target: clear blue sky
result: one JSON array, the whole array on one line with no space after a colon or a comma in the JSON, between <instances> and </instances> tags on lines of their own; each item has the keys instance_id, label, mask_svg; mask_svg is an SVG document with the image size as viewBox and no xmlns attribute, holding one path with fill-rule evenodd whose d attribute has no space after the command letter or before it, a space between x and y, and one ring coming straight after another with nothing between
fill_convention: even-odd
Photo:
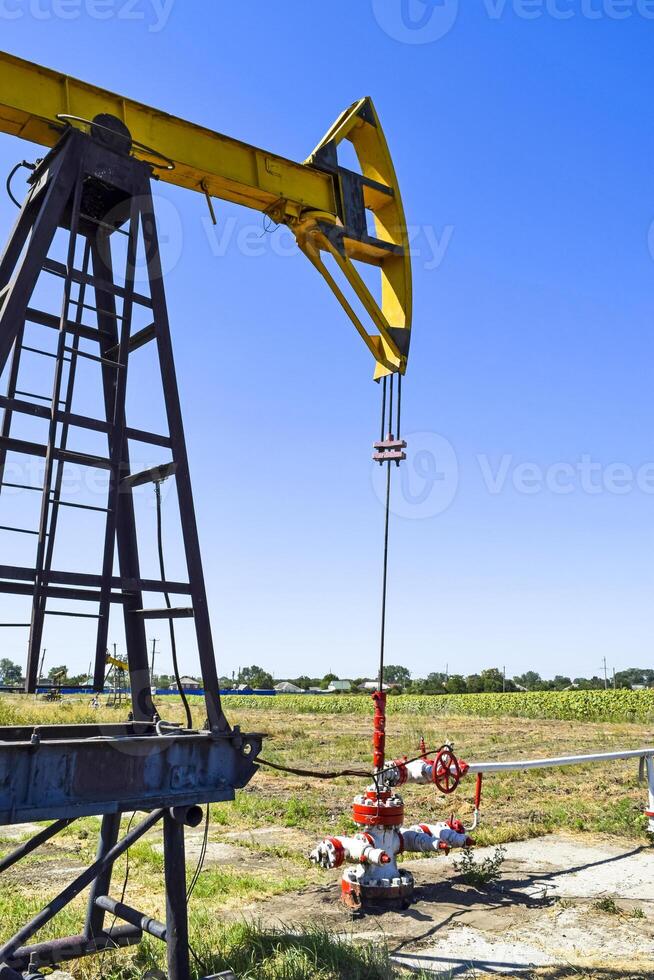
<instances>
[{"instance_id":1,"label":"clear blue sky","mask_svg":"<svg viewBox=\"0 0 654 980\"><path fill-rule=\"evenodd\" d=\"M414 452L396 493L391 548L388 661L406 664L417 676L436 670L467 673L495 664L512 674L535 668L545 675L598 673L605 655L610 666L651 665L654 573L653 313L654 301L652 139L654 12L652 3L607 0L467 3L385 0L261 3L127 0L0 0L2 48L296 159L304 158L345 105L371 94L387 132L415 239L415 317L411 362L404 390L405 428ZM304 674L374 675L378 644L382 512L369 453L378 425L378 394L368 353L318 277L301 256L289 253L283 231L259 240L260 216L231 205L217 205L219 229L209 235L202 196L158 186L168 265L168 294L220 673L256 661L280 676ZM76 626L58 619L49 623L48 659L85 669L91 652ZM27 144L1 137L0 173L33 150ZM132 391L133 424L154 423L146 386ZM0 226L4 238L15 209L0 196ZM22 658L20 636L3 636L5 654ZM165 630L159 627L163 669L171 666ZM153 540L152 504L146 501L144 534ZM185 642L182 669L197 669ZM170 545L171 570L178 566L175 542Z\"/></svg>"}]
</instances>

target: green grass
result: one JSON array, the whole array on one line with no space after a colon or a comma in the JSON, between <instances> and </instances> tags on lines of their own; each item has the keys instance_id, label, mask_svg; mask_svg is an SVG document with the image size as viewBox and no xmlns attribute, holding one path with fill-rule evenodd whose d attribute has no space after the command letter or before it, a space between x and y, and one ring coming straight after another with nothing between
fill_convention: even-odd
<instances>
[{"instance_id":1,"label":"green grass","mask_svg":"<svg viewBox=\"0 0 654 980\"><path fill-rule=\"evenodd\" d=\"M318 927L287 929L265 928L257 923L238 923L227 926L218 924L210 913L197 913L192 924L191 942L195 956L194 967L197 976L231 969L240 980L365 980L392 980L407 975L392 964L383 938L375 942L353 942L347 937L336 936ZM102 980L141 980L148 970L163 970L162 946L147 938L132 956L110 953L104 959L102 966ZM82 978L97 978L98 974L91 961L81 963L75 974ZM423 975L413 973L414 979Z\"/></svg>"},{"instance_id":2,"label":"green grass","mask_svg":"<svg viewBox=\"0 0 654 980\"><path fill-rule=\"evenodd\" d=\"M307 885L307 877L298 875L292 876L280 874L274 877L268 873L259 874L235 870L231 868L204 870L197 883L194 893L194 899L200 901L204 899L217 899L240 898L248 900L296 891Z\"/></svg>"},{"instance_id":3,"label":"green grass","mask_svg":"<svg viewBox=\"0 0 654 980\"><path fill-rule=\"evenodd\" d=\"M635 722L646 723L654 721L654 691L603 690L599 691L529 692L499 694L449 695L401 695L389 699L389 710L396 714L426 716L458 715L480 717L512 717L600 722ZM299 714L371 714L370 698L365 696L317 695L278 695L274 697L229 695L224 698L226 709L279 710L283 708Z\"/></svg>"}]
</instances>

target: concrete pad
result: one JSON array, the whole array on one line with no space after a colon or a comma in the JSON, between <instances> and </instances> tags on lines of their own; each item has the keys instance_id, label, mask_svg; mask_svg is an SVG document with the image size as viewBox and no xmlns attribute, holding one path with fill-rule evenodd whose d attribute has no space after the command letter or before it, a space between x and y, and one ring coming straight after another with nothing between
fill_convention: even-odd
<instances>
[{"instance_id":1,"label":"concrete pad","mask_svg":"<svg viewBox=\"0 0 654 980\"><path fill-rule=\"evenodd\" d=\"M546 892L549 897L590 899L606 895L619 899L646 902L654 902L654 849L645 845L625 846L611 842L587 842L556 835L512 844L507 846L507 858L503 867L503 886L511 887L511 869L518 871L515 884L524 894L535 895ZM479 859L493 852L491 848L478 850Z\"/></svg>"},{"instance_id":2,"label":"concrete pad","mask_svg":"<svg viewBox=\"0 0 654 980\"><path fill-rule=\"evenodd\" d=\"M470 895L456 908L457 885L451 857L448 861L447 884L452 887L446 896L443 881L442 896L453 915L449 927L437 926L438 940L428 945L405 943L393 956L399 964L436 973L451 971L456 975L470 970L481 976L496 973L515 974L539 967L569 964L584 966L625 963L625 968L643 970L638 975L654 977L654 849L645 846L625 846L613 841L584 840L555 834L533 840L508 844L500 881L491 887L475 908L469 904ZM624 914L608 915L592 905L600 897L612 897ZM422 879L435 864L422 858L407 865ZM478 863L495 852L495 848L480 848L474 853ZM635 906L645 913L646 919L629 919L629 913Z\"/></svg>"},{"instance_id":3,"label":"concrete pad","mask_svg":"<svg viewBox=\"0 0 654 980\"><path fill-rule=\"evenodd\" d=\"M396 963L406 968L454 975L462 971L474 970L479 973L502 974L514 974L540 967L556 965L556 959L536 947L523 942L517 944L511 941L491 942L479 930L463 927L452 931L447 938L434 945L415 953L397 953L392 957Z\"/></svg>"}]
</instances>

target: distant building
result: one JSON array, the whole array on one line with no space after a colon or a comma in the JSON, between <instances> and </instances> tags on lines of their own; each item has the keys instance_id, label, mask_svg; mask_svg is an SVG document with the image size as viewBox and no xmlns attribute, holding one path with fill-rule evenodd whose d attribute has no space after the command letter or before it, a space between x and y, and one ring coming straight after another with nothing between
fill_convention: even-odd
<instances>
[{"instance_id":1,"label":"distant building","mask_svg":"<svg viewBox=\"0 0 654 980\"><path fill-rule=\"evenodd\" d=\"M182 690L186 691L201 690L202 686L201 682L192 677L184 676L180 678ZM176 682L171 684L170 690L175 691L179 689Z\"/></svg>"},{"instance_id":2,"label":"distant building","mask_svg":"<svg viewBox=\"0 0 654 980\"><path fill-rule=\"evenodd\" d=\"M299 694L304 693L303 689L289 681L284 681L275 685L274 689L279 693L292 694Z\"/></svg>"},{"instance_id":3,"label":"distant building","mask_svg":"<svg viewBox=\"0 0 654 980\"><path fill-rule=\"evenodd\" d=\"M371 691L377 690L379 686L378 681L367 681L359 686L359 690L366 691ZM393 685L389 685L384 683L381 688L385 691L390 690Z\"/></svg>"},{"instance_id":4,"label":"distant building","mask_svg":"<svg viewBox=\"0 0 654 980\"><path fill-rule=\"evenodd\" d=\"M244 683L237 685L236 690L241 693L248 694L254 693L250 685Z\"/></svg>"},{"instance_id":5,"label":"distant building","mask_svg":"<svg viewBox=\"0 0 654 980\"><path fill-rule=\"evenodd\" d=\"M347 680L333 680L329 685L327 689L330 692L349 692L352 686L351 681Z\"/></svg>"}]
</instances>

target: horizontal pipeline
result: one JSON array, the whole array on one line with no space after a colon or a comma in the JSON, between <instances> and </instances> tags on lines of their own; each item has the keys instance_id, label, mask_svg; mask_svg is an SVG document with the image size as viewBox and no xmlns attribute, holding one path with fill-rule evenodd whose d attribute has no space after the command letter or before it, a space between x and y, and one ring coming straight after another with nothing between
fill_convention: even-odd
<instances>
[{"instance_id":1,"label":"horizontal pipeline","mask_svg":"<svg viewBox=\"0 0 654 980\"><path fill-rule=\"evenodd\" d=\"M568 756L553 758L508 761L504 762L486 762L470 763L468 772L472 774L479 773L488 773L506 771L519 771L531 769L549 768L590 763L599 763L614 760L621 760L654 757L654 747L645 748L615 752Z\"/></svg>"}]
</instances>

